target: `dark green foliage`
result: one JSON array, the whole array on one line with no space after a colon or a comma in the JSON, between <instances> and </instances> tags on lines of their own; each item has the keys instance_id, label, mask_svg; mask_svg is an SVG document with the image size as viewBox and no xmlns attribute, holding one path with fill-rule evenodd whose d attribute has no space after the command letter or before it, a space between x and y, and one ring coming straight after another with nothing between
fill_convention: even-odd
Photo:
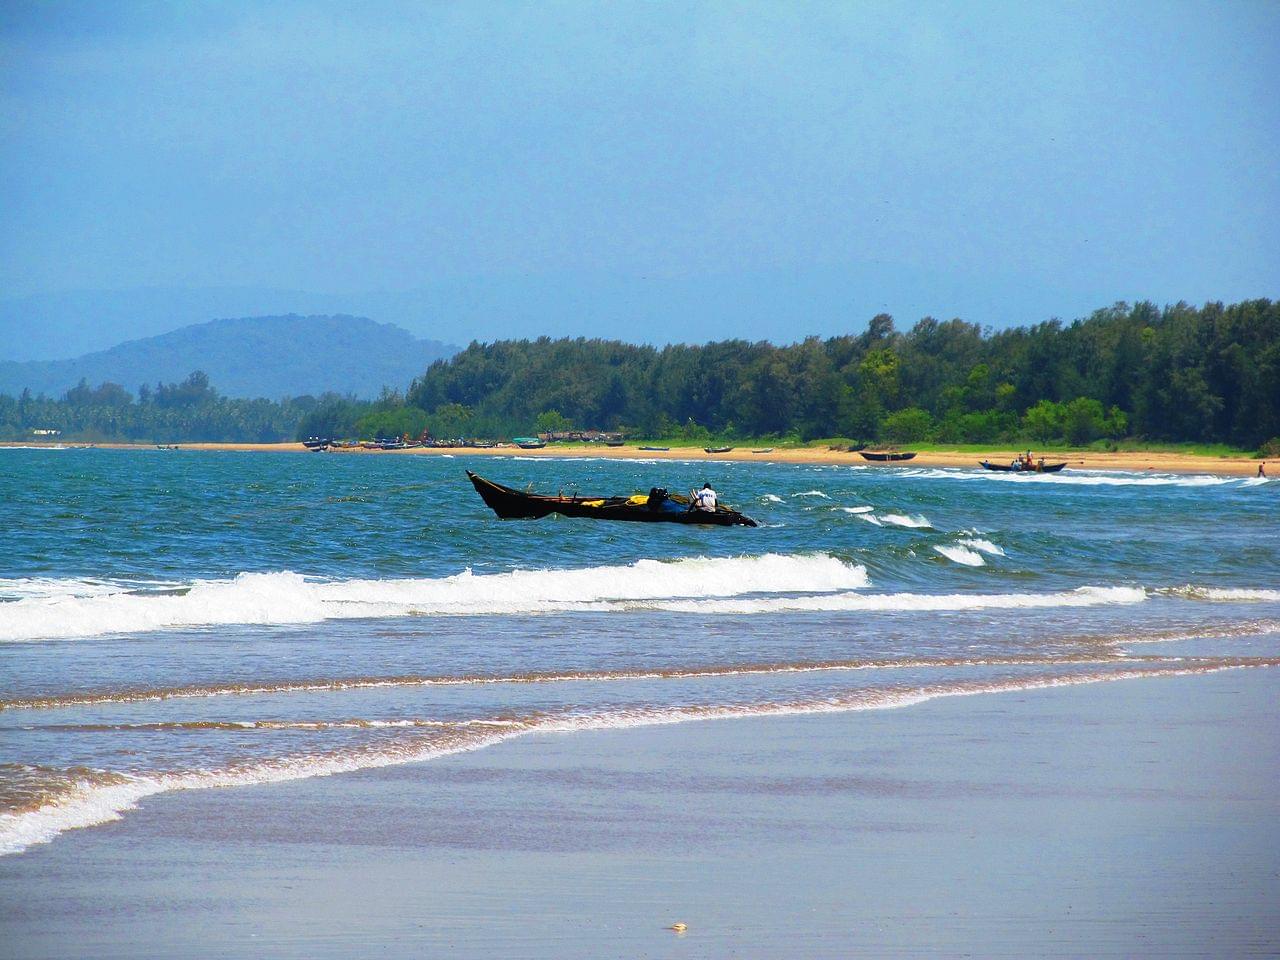
<instances>
[{"instance_id":1,"label":"dark green foliage","mask_svg":"<svg viewBox=\"0 0 1280 960\"><path fill-rule=\"evenodd\" d=\"M844 436L872 440L984 443L1028 440L1081 444L1130 434L1162 441L1221 441L1251 448L1280 432L1280 304L1260 299L1229 306L1214 302L1198 309L1182 303L1162 310L1149 303L1113 306L1070 324L1055 321L992 333L960 320L923 319L905 334L896 331L890 316L876 316L863 335L808 340L788 346L733 341L652 348L596 339L477 342L450 360L435 363L410 388L407 402L426 411L456 403L471 412L474 424L497 436L528 431L550 412L581 428L624 429L647 436Z\"/></svg>"},{"instance_id":2,"label":"dark green foliage","mask_svg":"<svg viewBox=\"0 0 1280 960\"><path fill-rule=\"evenodd\" d=\"M122 440L152 442L200 441L271 442L293 438L300 422L316 430L303 436L340 433L323 428L340 419L352 401L332 395L296 398L279 402L262 399L238 399L221 396L204 373L197 371L180 382L140 387L137 401L118 384L106 383L94 390L82 381L57 401L25 391L17 398L0 395L0 440L31 439L34 430L59 430L66 439L99 441Z\"/></svg>"},{"instance_id":3,"label":"dark green foliage","mask_svg":"<svg viewBox=\"0 0 1280 960\"><path fill-rule=\"evenodd\" d=\"M979 443L1022 442L1083 444L1129 436L1161 441L1224 442L1253 450L1280 433L1280 304L1260 299L1232 305L1117 305L1070 324L1055 321L993 333L959 320L924 319L902 334L887 315L875 316L864 333L782 346L736 340L659 348L588 339L475 343L453 358L433 363L403 396L388 389L372 403L331 394L280 401L230 399L220 395L201 372L176 383L140 387L136 402L119 384L77 385L56 402L39 396L0 397L0 439L30 438L32 429L61 429L68 438L96 439L261 441L311 437L417 436L424 428L437 438L502 437L563 428L622 430L633 436L681 437L698 443L715 437L852 438L867 441Z\"/></svg>"}]
</instances>

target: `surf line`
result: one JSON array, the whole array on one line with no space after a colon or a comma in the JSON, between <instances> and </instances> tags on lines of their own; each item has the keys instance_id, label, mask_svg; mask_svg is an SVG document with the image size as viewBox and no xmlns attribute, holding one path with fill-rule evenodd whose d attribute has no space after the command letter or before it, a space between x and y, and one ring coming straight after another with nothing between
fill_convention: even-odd
<instances>
[{"instance_id":1,"label":"surf line","mask_svg":"<svg viewBox=\"0 0 1280 960\"><path fill-rule=\"evenodd\" d=\"M1029 691L1124 680L1199 675L1242 669L1280 665L1280 657L1246 663L1222 663L1163 669L1137 669L1088 674L1052 675L961 684L859 691L851 696L821 700L749 705L692 706L609 713L536 718L523 725L455 738L452 742L375 749L321 757L281 758L233 769L135 776L115 774L123 780L102 786L81 785L50 803L25 812L0 814L0 856L19 853L35 844L48 842L66 831L114 821L144 798L172 791L275 783L424 761L476 750L531 732L556 733L672 725L693 721L825 714L901 708L943 698Z\"/></svg>"}]
</instances>

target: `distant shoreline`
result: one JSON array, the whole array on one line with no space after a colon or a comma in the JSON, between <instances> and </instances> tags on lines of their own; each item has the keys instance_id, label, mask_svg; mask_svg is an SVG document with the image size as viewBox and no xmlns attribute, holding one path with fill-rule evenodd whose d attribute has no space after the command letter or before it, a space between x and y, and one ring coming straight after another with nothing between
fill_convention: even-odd
<instances>
[{"instance_id":1,"label":"distant shoreline","mask_svg":"<svg viewBox=\"0 0 1280 960\"><path fill-rule=\"evenodd\" d=\"M724 454L707 454L699 447L673 447L665 451L640 450L638 446L608 447L597 444L559 444L531 450L511 446L499 448L451 448L419 447L402 450L382 451L357 448L337 450L322 455L392 455L478 457L506 456L537 457L585 456L602 459L695 460L709 463L729 461L817 464L865 465L871 467L976 467L982 459L1008 464L1021 451L997 448L981 452L920 451L909 463L872 463L855 453L815 448L776 448L767 453L753 453L751 446L738 447ZM1043 454L1048 462L1067 461L1067 469L1112 470L1139 473L1151 472L1198 473L1232 477L1256 477L1259 464L1265 464L1270 472L1280 476L1280 461L1267 461L1246 457L1221 457L1160 451L1123 451L1119 452L1075 451ZM300 442L262 443L179 443L175 445L179 451L308 453ZM103 442L97 443L1 442L0 447L82 448L156 450L156 444Z\"/></svg>"}]
</instances>

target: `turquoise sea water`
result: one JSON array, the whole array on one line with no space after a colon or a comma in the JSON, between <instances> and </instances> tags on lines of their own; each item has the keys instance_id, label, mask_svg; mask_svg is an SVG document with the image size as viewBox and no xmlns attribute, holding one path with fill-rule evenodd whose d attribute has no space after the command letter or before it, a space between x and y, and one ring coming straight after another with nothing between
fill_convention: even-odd
<instances>
[{"instance_id":1,"label":"turquoise sea water","mask_svg":"<svg viewBox=\"0 0 1280 960\"><path fill-rule=\"evenodd\" d=\"M9 536L0 568L0 849L9 853L121 814L141 798L165 791L266 782L418 760L539 730L620 727L750 714L879 709L930 698L1109 680L1145 683L1165 674L1265 667L1280 658L1280 481L1085 472L1023 478L971 470L507 457L288 455L155 451L0 450L0 517ZM464 467L513 486L607 494L713 483L726 501L761 522L757 529L602 523L585 520L498 521L470 489Z\"/></svg>"}]
</instances>

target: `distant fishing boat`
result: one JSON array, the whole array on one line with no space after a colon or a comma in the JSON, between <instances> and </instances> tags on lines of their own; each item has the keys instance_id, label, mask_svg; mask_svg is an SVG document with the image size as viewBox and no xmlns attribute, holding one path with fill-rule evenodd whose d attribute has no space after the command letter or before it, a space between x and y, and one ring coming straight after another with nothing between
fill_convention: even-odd
<instances>
[{"instance_id":1,"label":"distant fishing boat","mask_svg":"<svg viewBox=\"0 0 1280 960\"><path fill-rule=\"evenodd\" d=\"M302 441L304 447L311 450L323 448L329 446L332 441L327 438L312 437Z\"/></svg>"},{"instance_id":2,"label":"distant fishing boat","mask_svg":"<svg viewBox=\"0 0 1280 960\"><path fill-rule=\"evenodd\" d=\"M1015 464L997 464L984 460L979 463L984 469L997 472L1020 473L1051 473L1058 472L1065 468L1068 462L1048 463L1040 462L1027 465L1021 463Z\"/></svg>"},{"instance_id":3,"label":"distant fishing boat","mask_svg":"<svg viewBox=\"0 0 1280 960\"><path fill-rule=\"evenodd\" d=\"M717 454L730 452L736 448L729 446L722 446L720 447L708 447L704 448L704 452L708 454Z\"/></svg>"},{"instance_id":4,"label":"distant fishing boat","mask_svg":"<svg viewBox=\"0 0 1280 960\"><path fill-rule=\"evenodd\" d=\"M637 449L646 452L666 452L670 450L670 447L664 446L642 446Z\"/></svg>"},{"instance_id":5,"label":"distant fishing boat","mask_svg":"<svg viewBox=\"0 0 1280 960\"><path fill-rule=\"evenodd\" d=\"M604 441L607 447L621 447L625 445L625 441L620 439L612 439Z\"/></svg>"},{"instance_id":6,"label":"distant fishing boat","mask_svg":"<svg viewBox=\"0 0 1280 960\"><path fill-rule=\"evenodd\" d=\"M905 461L913 459L917 454L913 452L883 451L865 451L860 451L860 455L865 459L869 461L881 462L890 461Z\"/></svg>"},{"instance_id":7,"label":"distant fishing boat","mask_svg":"<svg viewBox=\"0 0 1280 960\"><path fill-rule=\"evenodd\" d=\"M552 496L517 490L485 479L467 470L467 476L485 503L502 519L537 519L553 514L571 517L618 521L659 522L722 526L757 526L755 521L728 507L718 506L715 512L690 509L688 497L668 494L666 490L654 488L647 494L608 497Z\"/></svg>"},{"instance_id":8,"label":"distant fishing boat","mask_svg":"<svg viewBox=\"0 0 1280 960\"><path fill-rule=\"evenodd\" d=\"M768 454L774 451L774 447L769 447L767 448L753 449L751 452L754 454Z\"/></svg>"},{"instance_id":9,"label":"distant fishing boat","mask_svg":"<svg viewBox=\"0 0 1280 960\"><path fill-rule=\"evenodd\" d=\"M536 437L516 437L512 440L520 449L539 449L546 446L546 441Z\"/></svg>"}]
</instances>

